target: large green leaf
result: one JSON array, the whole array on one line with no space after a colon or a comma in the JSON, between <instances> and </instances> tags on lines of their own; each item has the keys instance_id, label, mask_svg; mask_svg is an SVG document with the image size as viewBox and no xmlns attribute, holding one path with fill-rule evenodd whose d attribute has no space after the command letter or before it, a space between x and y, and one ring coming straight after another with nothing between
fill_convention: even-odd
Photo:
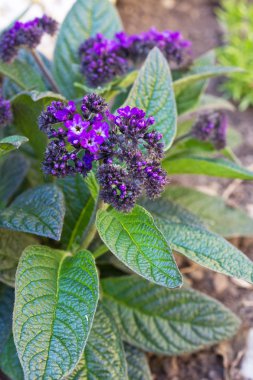
<instances>
[{"instance_id":1,"label":"large green leaf","mask_svg":"<svg viewBox=\"0 0 253 380\"><path fill-rule=\"evenodd\" d=\"M12 380L24 380L24 376L23 372L17 353L12 334L10 334L8 340L7 340L1 353L0 354L0 367L3 372Z\"/></svg>"},{"instance_id":2,"label":"large green leaf","mask_svg":"<svg viewBox=\"0 0 253 380\"><path fill-rule=\"evenodd\" d=\"M74 83L82 81L82 77L79 72L80 60L78 56L78 50L81 43L86 39L98 33L103 33L107 38L112 38L114 34L122 29L122 25L116 10L112 4L107 0L77 0L66 17L61 27L58 37L54 54L54 72L56 80L63 94L69 98L73 98L83 94L83 91L74 87Z\"/></svg>"},{"instance_id":3,"label":"large green leaf","mask_svg":"<svg viewBox=\"0 0 253 380\"><path fill-rule=\"evenodd\" d=\"M84 352L78 365L74 371L68 379L69 380L127 380L127 367L123 345L118 329L110 313L100 304L96 312L93 325Z\"/></svg>"},{"instance_id":4,"label":"large green leaf","mask_svg":"<svg viewBox=\"0 0 253 380\"><path fill-rule=\"evenodd\" d=\"M129 380L152 380L153 378L149 367L147 358L145 353L140 350L137 348L126 343L125 342L124 347L126 355L128 370L128 376Z\"/></svg>"},{"instance_id":5,"label":"large green leaf","mask_svg":"<svg viewBox=\"0 0 253 380\"><path fill-rule=\"evenodd\" d=\"M83 352L92 324L98 300L98 279L94 261L90 252L84 250L79 252L73 257L67 252L55 250L45 246L30 246L24 251L19 263L16 278L16 291L13 322L13 328L14 338L20 360L27 380L36 379L61 379L71 373L76 366Z\"/></svg>"},{"instance_id":6,"label":"large green leaf","mask_svg":"<svg viewBox=\"0 0 253 380\"><path fill-rule=\"evenodd\" d=\"M192 155L189 156L184 154L169 157L163 161L163 166L166 171L170 174L194 174L205 175L209 176L231 178L236 178L246 180L253 180L253 172L240 166L235 163L231 161L220 158L210 158Z\"/></svg>"},{"instance_id":7,"label":"large green leaf","mask_svg":"<svg viewBox=\"0 0 253 380\"><path fill-rule=\"evenodd\" d=\"M214 300L196 291L186 289L170 290L150 283L136 276L123 276L123 277L107 279L102 280L102 287L104 296L103 301L106 306L113 314L124 340L129 343L144 350L163 354L176 355L188 352L196 351L204 346L209 345L230 337L236 332L239 324L238 318L230 311L221 304Z\"/></svg>"},{"instance_id":8,"label":"large green leaf","mask_svg":"<svg viewBox=\"0 0 253 380\"><path fill-rule=\"evenodd\" d=\"M45 134L39 130L38 125L38 118L40 114L47 104L54 100L62 99L62 97L57 94L51 92L47 92L39 93L34 91L29 93L21 93L16 96L12 99L12 107L14 118L14 124L18 131L28 138L36 156L41 160L44 154L47 140L47 138Z\"/></svg>"},{"instance_id":9,"label":"large green leaf","mask_svg":"<svg viewBox=\"0 0 253 380\"><path fill-rule=\"evenodd\" d=\"M179 206L163 197L145 205L155 218L155 222L166 238L170 241L172 248L186 256L197 263L215 271L253 283L253 263L243 253L220 236L207 230L194 216Z\"/></svg>"},{"instance_id":10,"label":"large green leaf","mask_svg":"<svg viewBox=\"0 0 253 380\"><path fill-rule=\"evenodd\" d=\"M61 235L65 210L64 200L63 195L59 188L53 185L44 185L34 189L30 189L19 195L9 207L0 212L0 228L10 229L11 230L25 232L41 236L49 237L56 240L59 240Z\"/></svg>"},{"instance_id":11,"label":"large green leaf","mask_svg":"<svg viewBox=\"0 0 253 380\"><path fill-rule=\"evenodd\" d=\"M1 157L6 154L13 150L17 149L23 144L27 142L28 140L27 138L23 136L13 135L14 136L9 136L4 138L0 140L0 157Z\"/></svg>"},{"instance_id":12,"label":"large green leaf","mask_svg":"<svg viewBox=\"0 0 253 380\"><path fill-rule=\"evenodd\" d=\"M62 235L62 242L66 245L67 249L71 249L75 250L76 247L81 244L82 237L84 234L84 232L87 227L94 209L95 203L82 176L80 174L75 176L57 180L57 184L62 190L64 194L66 207L66 211Z\"/></svg>"},{"instance_id":13,"label":"large green leaf","mask_svg":"<svg viewBox=\"0 0 253 380\"><path fill-rule=\"evenodd\" d=\"M199 217L205 224L208 227L213 231L226 237L253 236L253 219L248 216L244 211L228 205L221 197L211 196L197 190L189 188L177 186L169 186L164 195L165 198L175 202Z\"/></svg>"},{"instance_id":14,"label":"large green leaf","mask_svg":"<svg viewBox=\"0 0 253 380\"><path fill-rule=\"evenodd\" d=\"M165 149L168 149L171 145L175 136L177 119L176 107L170 70L166 59L158 48L154 48L149 54L133 86L125 103L125 105L135 106L144 110L147 114L147 116L154 116L155 120L154 128L158 131L163 134L163 140L165 145Z\"/></svg>"},{"instance_id":15,"label":"large green leaf","mask_svg":"<svg viewBox=\"0 0 253 380\"><path fill-rule=\"evenodd\" d=\"M1 263L0 272L0 281L10 286L15 287L15 278L16 270L18 262L23 250L29 245L33 245L37 243L37 240L33 236L18 232L11 231L0 229L0 259Z\"/></svg>"},{"instance_id":16,"label":"large green leaf","mask_svg":"<svg viewBox=\"0 0 253 380\"><path fill-rule=\"evenodd\" d=\"M126 214L118 212L114 209L108 211L98 210L96 224L101 238L111 251L121 261L132 270L147 279L160 285L173 288L181 285L182 281L181 276L174 259L170 248L167 242L159 230L155 226L152 216L143 208L139 206L136 206L131 212Z\"/></svg>"},{"instance_id":17,"label":"large green leaf","mask_svg":"<svg viewBox=\"0 0 253 380\"><path fill-rule=\"evenodd\" d=\"M27 63L17 59L12 63L5 63L0 60L0 74L9 78L19 86L20 86L22 90L35 90L42 91L46 89L45 85L40 74L36 72L32 66Z\"/></svg>"},{"instance_id":18,"label":"large green leaf","mask_svg":"<svg viewBox=\"0 0 253 380\"><path fill-rule=\"evenodd\" d=\"M1 180L0 185L0 207L4 207L15 193L23 181L27 173L29 166L27 161L22 155L16 154L12 154L5 158L0 161L0 176Z\"/></svg>"},{"instance_id":19,"label":"large green leaf","mask_svg":"<svg viewBox=\"0 0 253 380\"><path fill-rule=\"evenodd\" d=\"M8 339L11 332L12 321L12 317L14 298L14 293L13 289L3 284L0 284L0 353L1 353Z\"/></svg>"}]
</instances>

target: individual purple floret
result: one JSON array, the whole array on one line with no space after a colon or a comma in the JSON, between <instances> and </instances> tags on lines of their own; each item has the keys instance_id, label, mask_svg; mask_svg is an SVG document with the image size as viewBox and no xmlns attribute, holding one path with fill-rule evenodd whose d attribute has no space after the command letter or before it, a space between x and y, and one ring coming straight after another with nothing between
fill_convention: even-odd
<instances>
[{"instance_id":1,"label":"individual purple floret","mask_svg":"<svg viewBox=\"0 0 253 380\"><path fill-rule=\"evenodd\" d=\"M149 129L154 123L154 117L148 117L147 119L144 111L135 107L133 108L127 106L117 110L118 115L108 115L110 122L110 127L109 138L101 145L100 152L100 156L104 163L98 170L98 178L101 188L101 196L104 201L111 204L117 209L121 211L130 211L140 194L145 192L148 197L153 198L159 195L163 191L167 181L166 173L161 168L160 164L163 153L162 134ZM110 183L109 173L113 169L114 176ZM123 191L122 185L126 187L126 192Z\"/></svg>"},{"instance_id":2,"label":"individual purple floret","mask_svg":"<svg viewBox=\"0 0 253 380\"><path fill-rule=\"evenodd\" d=\"M30 49L34 49L39 44L44 33L52 35L56 32L58 23L55 20L45 15L43 17L32 20L24 23L19 21L15 22L13 26L9 30L4 31L0 37L0 60L5 62L9 62L13 61L16 57L20 48L23 47Z\"/></svg>"},{"instance_id":3,"label":"individual purple floret","mask_svg":"<svg viewBox=\"0 0 253 380\"><path fill-rule=\"evenodd\" d=\"M193 126L191 132L192 136L199 140L204 141L209 141L213 143L214 147L218 150L223 149L226 145L227 116L220 112L208 112L201 114L198 118L196 122Z\"/></svg>"},{"instance_id":4,"label":"individual purple floret","mask_svg":"<svg viewBox=\"0 0 253 380\"><path fill-rule=\"evenodd\" d=\"M88 39L83 43L81 45L79 49L79 55L81 59L81 73L86 77L88 85L95 87L100 86L114 79L118 76L125 74L128 70L128 63L126 59L122 57L119 53L119 48L118 43L113 40L106 39L102 34L97 34L96 36Z\"/></svg>"},{"instance_id":5,"label":"individual purple floret","mask_svg":"<svg viewBox=\"0 0 253 380\"><path fill-rule=\"evenodd\" d=\"M0 93L0 127L4 127L10 124L12 121L13 116L12 113L11 109L11 105L9 101L4 99L1 95L1 90Z\"/></svg>"}]
</instances>

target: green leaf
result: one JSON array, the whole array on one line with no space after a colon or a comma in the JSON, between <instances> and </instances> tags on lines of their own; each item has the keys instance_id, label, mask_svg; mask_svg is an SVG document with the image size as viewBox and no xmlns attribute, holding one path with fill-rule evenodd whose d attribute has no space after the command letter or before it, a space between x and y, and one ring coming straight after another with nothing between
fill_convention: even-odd
<instances>
[{"instance_id":1,"label":"green leaf","mask_svg":"<svg viewBox=\"0 0 253 380\"><path fill-rule=\"evenodd\" d=\"M167 62L160 50L158 48L154 48L149 54L141 70L125 103L125 105L134 106L141 108L147 113L147 116L154 116L155 120L155 129L163 134L163 140L165 145L165 149L168 149L171 145L175 136L176 132L177 117L176 106L174 95L170 70Z\"/></svg>"},{"instance_id":2,"label":"green leaf","mask_svg":"<svg viewBox=\"0 0 253 380\"><path fill-rule=\"evenodd\" d=\"M191 85L199 81L200 81L218 76L223 75L227 75L231 73L238 72L242 71L242 70L234 67L216 66L199 66L197 71L195 67L195 73L194 71L190 74L183 77L173 82L173 86L176 96L183 92L182 91L186 89Z\"/></svg>"},{"instance_id":3,"label":"green leaf","mask_svg":"<svg viewBox=\"0 0 253 380\"><path fill-rule=\"evenodd\" d=\"M124 340L129 343L143 350L161 354L176 355L188 352L196 351L204 346L210 345L230 337L235 334L239 324L238 318L230 311L221 304L214 300L196 291L185 289L170 290L150 283L136 276L123 276L123 277L107 279L102 280L102 287L104 296L103 301L106 306L113 314Z\"/></svg>"},{"instance_id":4,"label":"green leaf","mask_svg":"<svg viewBox=\"0 0 253 380\"><path fill-rule=\"evenodd\" d=\"M12 322L12 317L14 298L14 293L13 289L3 284L0 284L0 353L1 353L8 339L11 332Z\"/></svg>"},{"instance_id":5,"label":"green leaf","mask_svg":"<svg viewBox=\"0 0 253 380\"><path fill-rule=\"evenodd\" d=\"M96 380L127 380L127 367L124 350L120 335L116 325L110 313L100 304L96 312L93 325L88 340L85 350L77 367L68 379L69 380Z\"/></svg>"},{"instance_id":6,"label":"green leaf","mask_svg":"<svg viewBox=\"0 0 253 380\"><path fill-rule=\"evenodd\" d=\"M165 236L170 242L173 249L183 254L197 263L212 270L253 283L253 263L243 253L220 236L205 229L203 224L192 214L163 197L145 205L155 218L155 223Z\"/></svg>"},{"instance_id":7,"label":"green leaf","mask_svg":"<svg viewBox=\"0 0 253 380\"><path fill-rule=\"evenodd\" d=\"M248 216L244 211L228 205L221 197L208 195L204 193L191 188L176 186L169 186L164 195L164 198L172 201L185 208L200 218L205 224L208 227L213 231L226 237L253 236L253 219Z\"/></svg>"},{"instance_id":8,"label":"green leaf","mask_svg":"<svg viewBox=\"0 0 253 380\"><path fill-rule=\"evenodd\" d=\"M62 235L62 242L66 245L67 249L71 250L75 250L76 247L81 244L82 237L87 227L94 209L95 203L83 178L80 174L72 177L66 177L66 178L57 180L57 185L62 189L65 199L66 211Z\"/></svg>"},{"instance_id":9,"label":"green leaf","mask_svg":"<svg viewBox=\"0 0 253 380\"><path fill-rule=\"evenodd\" d=\"M17 353L12 334L10 334L8 339L5 345L3 350L0 354L0 367L4 374L8 376L11 380L24 380L24 376L23 372Z\"/></svg>"},{"instance_id":10,"label":"green leaf","mask_svg":"<svg viewBox=\"0 0 253 380\"><path fill-rule=\"evenodd\" d=\"M118 94L127 92L127 89L133 84L136 79L138 75L138 70L134 70L129 72L124 76L122 77L118 77L112 81L108 83L107 83L102 87L100 86L96 88L95 89L87 86L87 85L79 83L74 83L75 87L82 89L83 91L88 93L93 92L103 97L108 101L109 101Z\"/></svg>"},{"instance_id":11,"label":"green leaf","mask_svg":"<svg viewBox=\"0 0 253 380\"><path fill-rule=\"evenodd\" d=\"M45 134L39 130L38 125L38 118L43 109L53 100L64 99L60 96L51 92L38 93L37 91L33 91L29 93L21 93L16 96L12 99L12 107L14 118L14 124L18 131L20 132L28 138L36 156L41 160L44 154L46 146L47 138Z\"/></svg>"},{"instance_id":12,"label":"green leaf","mask_svg":"<svg viewBox=\"0 0 253 380\"><path fill-rule=\"evenodd\" d=\"M39 91L42 91L46 89L45 85L40 74L35 71L31 65L20 60L16 59L13 63L5 63L0 60L0 74L9 78L13 81L24 90L30 90L35 89Z\"/></svg>"},{"instance_id":13,"label":"green leaf","mask_svg":"<svg viewBox=\"0 0 253 380\"><path fill-rule=\"evenodd\" d=\"M0 259L1 263L0 272L0 281L10 286L15 287L15 278L16 270L18 262L23 250L29 245L33 245L37 243L37 240L33 237L29 235L22 233L5 230L0 229L0 233L1 237L0 242Z\"/></svg>"},{"instance_id":14,"label":"green leaf","mask_svg":"<svg viewBox=\"0 0 253 380\"><path fill-rule=\"evenodd\" d=\"M200 97L208 83L207 79L203 80L199 80L193 83L180 92L176 97L177 109L178 114L180 115L186 112L195 108L198 104ZM194 66L188 71L185 76L194 75L203 69L200 67L214 65L215 61L215 56L212 51L201 56L194 62ZM181 72L179 76L176 80L182 79L183 77Z\"/></svg>"},{"instance_id":15,"label":"green leaf","mask_svg":"<svg viewBox=\"0 0 253 380\"><path fill-rule=\"evenodd\" d=\"M78 96L82 96L83 92L74 87L73 83L82 81L82 77L79 71L80 60L78 56L78 50L81 43L88 38L98 33L102 33L108 38L112 38L116 32L122 30L122 25L116 10L114 6L107 0L77 0L66 17L61 27L56 44L54 55L54 72L56 80L63 94L68 98L74 98Z\"/></svg>"},{"instance_id":16,"label":"green leaf","mask_svg":"<svg viewBox=\"0 0 253 380\"><path fill-rule=\"evenodd\" d=\"M15 135L13 136L9 136L4 138L0 140L0 157L15 149L17 149L23 144L27 142L28 140L26 137L22 136Z\"/></svg>"},{"instance_id":17,"label":"green leaf","mask_svg":"<svg viewBox=\"0 0 253 380\"><path fill-rule=\"evenodd\" d=\"M153 378L149 367L147 358L144 352L141 351L137 348L126 343L124 345L128 368L128 376L129 380L152 380Z\"/></svg>"},{"instance_id":18,"label":"green leaf","mask_svg":"<svg viewBox=\"0 0 253 380\"><path fill-rule=\"evenodd\" d=\"M0 185L0 207L5 206L18 189L22 183L27 173L29 166L27 160L21 155L17 154L13 154L0 161L0 176L1 180Z\"/></svg>"},{"instance_id":19,"label":"green leaf","mask_svg":"<svg viewBox=\"0 0 253 380\"><path fill-rule=\"evenodd\" d=\"M60 379L71 373L76 366L82 354L90 331L98 300L98 279L94 261L91 254L87 250L80 251L73 257L67 252L55 250L45 246L30 246L24 251L19 263L16 278L16 292L13 321L13 327L14 339L22 366L27 379Z\"/></svg>"},{"instance_id":20,"label":"green leaf","mask_svg":"<svg viewBox=\"0 0 253 380\"><path fill-rule=\"evenodd\" d=\"M155 225L152 217L143 207L137 206L131 212L126 214L118 212L114 209L108 211L98 210L96 224L101 238L115 256L132 270L145 278L160 285L173 288L182 285L182 279L174 259L170 248L167 242Z\"/></svg>"},{"instance_id":21,"label":"green leaf","mask_svg":"<svg viewBox=\"0 0 253 380\"><path fill-rule=\"evenodd\" d=\"M10 229L11 230L25 232L37 235L51 238L55 240L59 240L61 235L65 210L64 200L62 192L55 185L44 185L34 189L30 189L19 195L9 207L0 212L0 228Z\"/></svg>"},{"instance_id":22,"label":"green leaf","mask_svg":"<svg viewBox=\"0 0 253 380\"><path fill-rule=\"evenodd\" d=\"M238 165L231 161L219 158L209 158L191 155L190 156L182 154L183 155L176 155L167 159L163 160L163 166L166 171L170 174L195 174L211 176L217 177L232 178L236 178L244 180L253 180L253 172L242 167Z\"/></svg>"}]
</instances>

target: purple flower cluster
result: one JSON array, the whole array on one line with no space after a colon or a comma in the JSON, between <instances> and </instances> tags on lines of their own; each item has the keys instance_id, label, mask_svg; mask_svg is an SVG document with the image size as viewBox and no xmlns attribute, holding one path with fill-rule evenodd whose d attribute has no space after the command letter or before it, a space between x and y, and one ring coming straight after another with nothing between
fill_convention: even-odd
<instances>
[{"instance_id":1,"label":"purple flower cluster","mask_svg":"<svg viewBox=\"0 0 253 380\"><path fill-rule=\"evenodd\" d=\"M109 125L104 120L104 113L106 106L102 98L94 94L88 94L83 99L81 108L82 115L76 112L76 107L74 101L69 101L67 104L57 101L52 102L41 114L38 121L39 127L49 137L50 141L48 145L43 163L43 170L46 174L50 174L58 177L62 177L80 172L84 177L92 168L92 163L97 157L101 145L109 135Z\"/></svg>"},{"instance_id":2,"label":"purple flower cluster","mask_svg":"<svg viewBox=\"0 0 253 380\"><path fill-rule=\"evenodd\" d=\"M11 109L11 105L9 101L4 99L1 94L1 90L0 92L0 127L4 127L10 124L12 120L13 117Z\"/></svg>"},{"instance_id":3,"label":"purple flower cluster","mask_svg":"<svg viewBox=\"0 0 253 380\"><path fill-rule=\"evenodd\" d=\"M181 64L185 56L189 51L191 43L183 38L180 32L167 31L160 32L152 27L149 31L136 35L128 35L124 32L117 33L112 40L108 39L101 34L99 34L86 40L79 48L79 55L81 59L81 72L87 79L88 84L95 87L102 85L112 80L116 77L127 73L130 67L130 61L135 64L140 62L145 59L151 49L157 46L163 53L168 61L176 63L177 65Z\"/></svg>"},{"instance_id":4,"label":"purple flower cluster","mask_svg":"<svg viewBox=\"0 0 253 380\"><path fill-rule=\"evenodd\" d=\"M116 117L110 113L103 98L95 94L88 94L83 99L81 107L81 113L76 113L76 107L73 101L69 101L67 104L57 101L52 102L41 114L38 121L39 127L50 138L43 163L43 169L45 173L60 177L73 174L80 173L85 177L92 168L93 160L99 160L101 164L98 169L97 176L101 189L100 194L102 199L120 211L131 211L138 197L145 192L150 199L158 196L163 190L167 182L166 173L162 170L160 163L163 156L163 150L162 135L149 128L154 124L154 117L145 118L145 112L137 108L126 107L118 109Z\"/></svg>"},{"instance_id":5,"label":"purple flower cluster","mask_svg":"<svg viewBox=\"0 0 253 380\"><path fill-rule=\"evenodd\" d=\"M24 23L19 21L15 22L13 26L9 29L3 32L0 38L0 60L6 62L10 62L14 60L18 53L18 51L21 47L25 47L29 49L34 49L39 44L44 33L52 35L56 32L58 23L55 20L45 15L40 18L36 18L33 20Z\"/></svg>"},{"instance_id":6,"label":"purple flower cluster","mask_svg":"<svg viewBox=\"0 0 253 380\"><path fill-rule=\"evenodd\" d=\"M119 53L119 47L116 41L107 39L101 34L97 34L96 36L88 39L83 43L81 45L79 49L79 55L81 59L81 72L87 79L89 85L96 87L112 80L116 77L122 75L127 72L128 68L128 64L126 60Z\"/></svg>"},{"instance_id":7,"label":"purple flower cluster","mask_svg":"<svg viewBox=\"0 0 253 380\"><path fill-rule=\"evenodd\" d=\"M146 32L141 33L137 35L133 35L129 36L124 32L117 33L115 36L120 46L126 57L133 61L135 63L142 61L154 47L158 47L162 51L166 58L170 62L174 62L178 65L182 63L185 55L185 53L189 53L190 51L191 42L187 40L184 40L181 33L177 31L173 31L167 30L160 32L154 28L152 28Z\"/></svg>"},{"instance_id":8,"label":"purple flower cluster","mask_svg":"<svg viewBox=\"0 0 253 380\"><path fill-rule=\"evenodd\" d=\"M150 131L150 127L154 124L154 117L145 118L145 112L137 108L132 108L127 106L119 109L116 116L109 114L110 126L109 138L101 145L100 154L103 164L99 167L97 175L101 189L101 196L104 201L110 204L115 208L121 211L130 211L133 207L138 197L144 192L150 198L158 197L163 190L167 182L166 174L161 168L160 163L163 153L162 135L154 130Z\"/></svg>"},{"instance_id":9,"label":"purple flower cluster","mask_svg":"<svg viewBox=\"0 0 253 380\"><path fill-rule=\"evenodd\" d=\"M199 140L204 141L210 141L214 146L218 150L223 149L226 145L226 133L228 124L227 123L227 118L225 114L218 112L208 112L201 114L198 118L196 122L193 126L191 132L192 136Z\"/></svg>"}]
</instances>

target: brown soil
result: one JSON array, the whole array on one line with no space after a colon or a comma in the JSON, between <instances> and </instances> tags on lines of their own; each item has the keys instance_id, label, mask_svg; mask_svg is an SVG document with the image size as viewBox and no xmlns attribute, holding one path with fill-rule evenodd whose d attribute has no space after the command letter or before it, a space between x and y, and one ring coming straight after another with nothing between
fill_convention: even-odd
<instances>
[{"instance_id":1,"label":"brown soil","mask_svg":"<svg viewBox=\"0 0 253 380\"><path fill-rule=\"evenodd\" d=\"M175 358L150 356L150 363L154 380L246 380L240 373L240 366L245 352L248 329L253 327L253 296L252 287L246 284L207 270L190 262L185 259L179 258L181 268L185 274L186 278L192 286L221 301L238 315L242 320L242 325L240 331L232 341L223 343L191 355L186 355ZM215 17L215 8L219 2L210 0L118 0L118 8L123 20L127 32L132 33L146 30L151 26L155 26L159 29L179 29L185 37L193 41L193 54L196 56L209 50L220 44L222 33ZM251 212L253 208L253 187L251 183L245 181L240 183L228 180L219 180L212 178L194 178L190 176L182 176L181 182L186 185L198 185L211 187L218 194L222 195L229 185L230 193L229 201ZM253 165L253 130L252 126L253 114L253 108L244 113L234 112L230 117L231 123L242 135L244 141L235 151L244 165ZM235 239L231 241L253 260L253 239ZM216 86L212 85L209 90L216 93Z\"/></svg>"}]
</instances>

